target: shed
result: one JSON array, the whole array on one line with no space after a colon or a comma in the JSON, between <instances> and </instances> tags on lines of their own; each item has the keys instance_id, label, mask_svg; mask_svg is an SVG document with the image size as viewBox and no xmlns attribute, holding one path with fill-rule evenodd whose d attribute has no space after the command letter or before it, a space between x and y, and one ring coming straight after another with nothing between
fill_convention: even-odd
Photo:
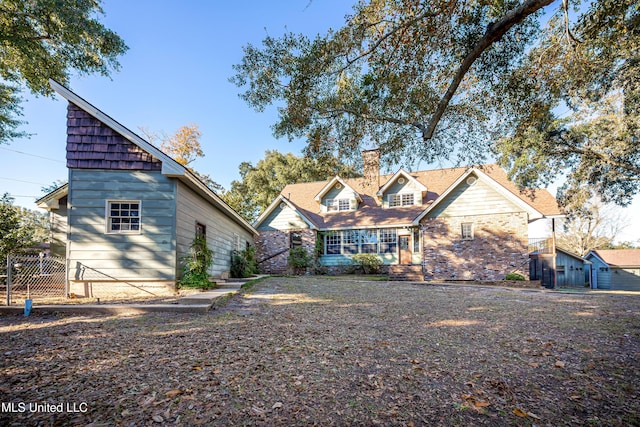
<instances>
[{"instance_id":1,"label":"shed","mask_svg":"<svg viewBox=\"0 0 640 427\"><path fill-rule=\"evenodd\" d=\"M598 289L627 290L640 291L640 249L619 249L617 250L593 250L588 253L585 258L593 263L592 274L593 287Z\"/></svg>"}]
</instances>

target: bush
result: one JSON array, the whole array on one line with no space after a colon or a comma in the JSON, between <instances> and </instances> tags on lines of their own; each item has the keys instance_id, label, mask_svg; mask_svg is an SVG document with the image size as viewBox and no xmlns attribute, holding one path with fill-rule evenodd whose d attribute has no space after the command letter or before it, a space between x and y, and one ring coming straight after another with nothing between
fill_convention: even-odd
<instances>
[{"instance_id":1,"label":"bush","mask_svg":"<svg viewBox=\"0 0 640 427\"><path fill-rule=\"evenodd\" d=\"M522 275L517 273L510 273L506 275L505 280L520 281L524 281L525 279L526 278Z\"/></svg>"},{"instance_id":2,"label":"bush","mask_svg":"<svg viewBox=\"0 0 640 427\"><path fill-rule=\"evenodd\" d=\"M296 274L300 274L306 272L306 268L310 266L312 261L312 258L303 247L292 248L289 252L288 261L289 266L293 268L293 269Z\"/></svg>"},{"instance_id":3,"label":"bush","mask_svg":"<svg viewBox=\"0 0 640 427\"><path fill-rule=\"evenodd\" d=\"M232 278L246 278L258 272L257 263L255 259L255 247L250 247L242 251L233 251L232 256L230 274Z\"/></svg>"},{"instance_id":4,"label":"bush","mask_svg":"<svg viewBox=\"0 0 640 427\"><path fill-rule=\"evenodd\" d=\"M356 254L351 257L353 263L357 266L361 268L364 274L376 274L380 272L383 262L377 255L373 254Z\"/></svg>"},{"instance_id":5,"label":"bush","mask_svg":"<svg viewBox=\"0 0 640 427\"><path fill-rule=\"evenodd\" d=\"M213 251L207 247L206 237L196 236L191 244L189 254L183 257L183 274L178 287L184 287L205 289L209 289L213 284L209 279L208 271L213 262Z\"/></svg>"}]
</instances>

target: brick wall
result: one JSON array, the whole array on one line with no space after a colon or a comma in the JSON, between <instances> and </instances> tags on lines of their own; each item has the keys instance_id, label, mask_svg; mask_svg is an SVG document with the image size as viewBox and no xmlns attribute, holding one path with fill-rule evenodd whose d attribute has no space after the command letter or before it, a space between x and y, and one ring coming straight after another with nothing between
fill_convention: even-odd
<instances>
[{"instance_id":1,"label":"brick wall","mask_svg":"<svg viewBox=\"0 0 640 427\"><path fill-rule=\"evenodd\" d=\"M306 249L308 254L313 257L315 251L316 237L316 232L308 229L302 229L298 230L288 230L284 231L276 230L259 231L259 236L255 238L256 254L257 261L267 260L259 264L259 268L262 273L271 274L282 274L289 273L288 260L289 252L284 250L290 248L290 233L293 232L301 233L302 241L302 246ZM283 252L278 255L271 257L271 256L280 252Z\"/></svg>"},{"instance_id":2,"label":"brick wall","mask_svg":"<svg viewBox=\"0 0 640 427\"><path fill-rule=\"evenodd\" d=\"M501 280L510 272L517 272L528 278L528 227L527 214L519 213L441 218L425 218L421 224L423 235L423 262L426 280ZM473 240L462 240L461 233L462 223L473 223L474 235Z\"/></svg>"}]
</instances>

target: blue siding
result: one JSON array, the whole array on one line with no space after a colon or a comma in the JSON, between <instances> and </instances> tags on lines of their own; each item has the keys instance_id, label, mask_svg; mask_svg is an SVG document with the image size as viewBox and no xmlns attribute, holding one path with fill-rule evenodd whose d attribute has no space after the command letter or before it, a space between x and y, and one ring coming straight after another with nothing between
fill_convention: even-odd
<instances>
[{"instance_id":1,"label":"blue siding","mask_svg":"<svg viewBox=\"0 0 640 427\"><path fill-rule=\"evenodd\" d=\"M175 182L157 172L70 169L69 197L71 208L68 213L69 219L69 276L71 280L114 280L118 281L133 280L175 280L176 264L175 219ZM139 234L108 234L106 220L106 200L141 200L141 230Z\"/></svg>"}]
</instances>

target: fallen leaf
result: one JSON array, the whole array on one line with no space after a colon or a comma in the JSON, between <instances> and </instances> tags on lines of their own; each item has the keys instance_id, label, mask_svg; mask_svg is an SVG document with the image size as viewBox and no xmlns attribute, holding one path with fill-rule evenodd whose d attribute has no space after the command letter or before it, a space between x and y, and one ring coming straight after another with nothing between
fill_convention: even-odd
<instances>
[{"instance_id":1,"label":"fallen leaf","mask_svg":"<svg viewBox=\"0 0 640 427\"><path fill-rule=\"evenodd\" d=\"M161 423L165 420L164 419L162 416L158 415L153 415L152 417L153 421L158 422L156 423Z\"/></svg>"},{"instance_id":2,"label":"fallen leaf","mask_svg":"<svg viewBox=\"0 0 640 427\"><path fill-rule=\"evenodd\" d=\"M283 403L281 402L276 402L272 407L272 409L279 409L283 407Z\"/></svg>"},{"instance_id":3,"label":"fallen leaf","mask_svg":"<svg viewBox=\"0 0 640 427\"><path fill-rule=\"evenodd\" d=\"M198 371L202 370L202 367L201 366L194 366L190 369L193 371L196 370L194 371Z\"/></svg>"},{"instance_id":4,"label":"fallen leaf","mask_svg":"<svg viewBox=\"0 0 640 427\"><path fill-rule=\"evenodd\" d=\"M554 365L557 368L564 368L566 364L564 363L566 362L560 361L556 361Z\"/></svg>"},{"instance_id":5,"label":"fallen leaf","mask_svg":"<svg viewBox=\"0 0 640 427\"><path fill-rule=\"evenodd\" d=\"M177 396L181 394L183 392L179 389L174 389L165 393L165 396L169 398L172 398Z\"/></svg>"},{"instance_id":6,"label":"fallen leaf","mask_svg":"<svg viewBox=\"0 0 640 427\"><path fill-rule=\"evenodd\" d=\"M490 404L490 402L486 401L475 401L474 404L477 407L488 407Z\"/></svg>"},{"instance_id":7,"label":"fallen leaf","mask_svg":"<svg viewBox=\"0 0 640 427\"><path fill-rule=\"evenodd\" d=\"M527 412L526 412L521 409L516 407L515 409L514 407L513 413L519 417L526 417L528 416Z\"/></svg>"}]
</instances>

